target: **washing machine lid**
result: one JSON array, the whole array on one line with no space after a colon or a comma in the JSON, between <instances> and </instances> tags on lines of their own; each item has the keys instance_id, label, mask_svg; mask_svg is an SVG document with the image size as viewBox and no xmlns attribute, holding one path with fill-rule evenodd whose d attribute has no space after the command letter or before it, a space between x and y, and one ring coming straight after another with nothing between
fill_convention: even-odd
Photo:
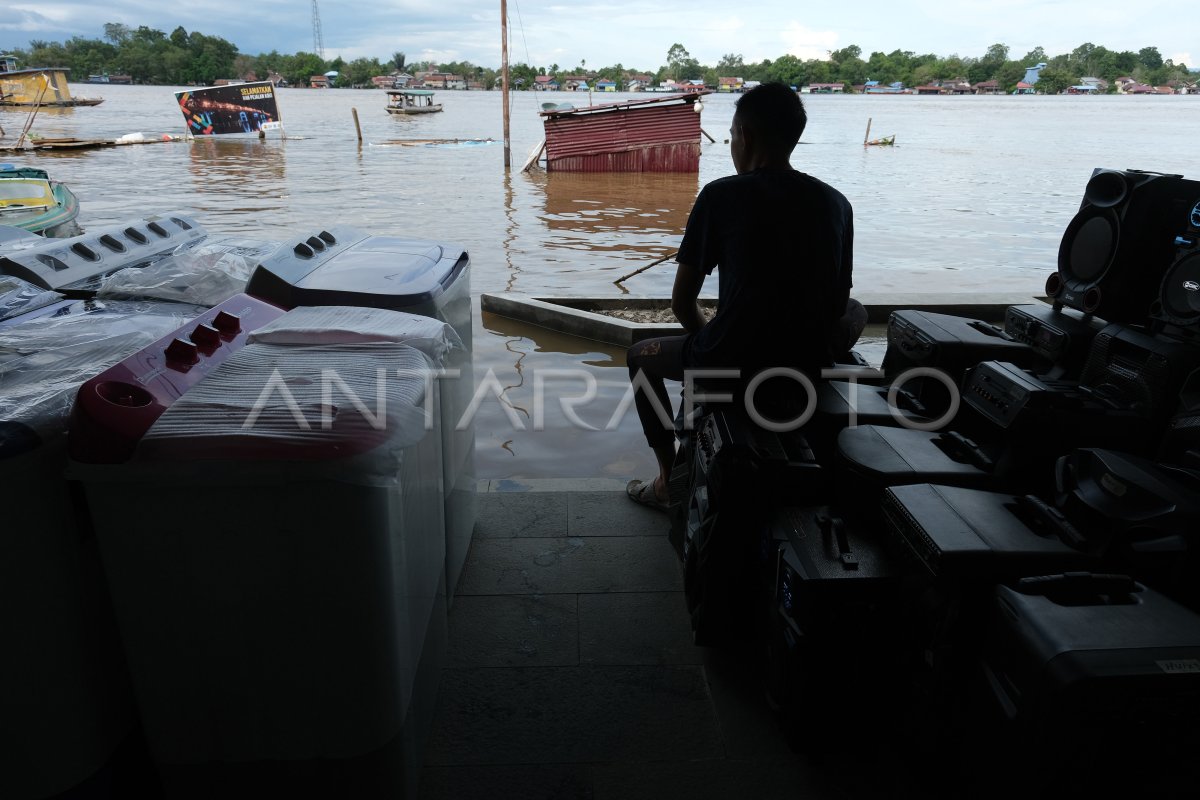
<instances>
[{"instance_id":1,"label":"washing machine lid","mask_svg":"<svg viewBox=\"0 0 1200 800\"><path fill-rule=\"evenodd\" d=\"M181 248L193 246L207 236L206 230L194 219L179 212L169 212L117 225L95 229L76 237L58 239L20 240L0 251L0 273L20 278L44 289L93 293L103 277L122 269L147 265L167 256Z\"/></svg>"},{"instance_id":2,"label":"washing machine lid","mask_svg":"<svg viewBox=\"0 0 1200 800\"><path fill-rule=\"evenodd\" d=\"M368 235L349 227L335 227L286 245L259 265L247 286L247 293L288 308L310 305L366 306L399 309L433 302L454 283L468 264L465 250L459 245L409 237Z\"/></svg>"}]
</instances>

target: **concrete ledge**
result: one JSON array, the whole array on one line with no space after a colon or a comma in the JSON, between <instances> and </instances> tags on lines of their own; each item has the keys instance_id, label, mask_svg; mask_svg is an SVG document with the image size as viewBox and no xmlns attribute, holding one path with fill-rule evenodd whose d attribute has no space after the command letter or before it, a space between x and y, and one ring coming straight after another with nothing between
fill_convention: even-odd
<instances>
[{"instance_id":1,"label":"concrete ledge","mask_svg":"<svg viewBox=\"0 0 1200 800\"><path fill-rule=\"evenodd\" d=\"M481 494L490 493L571 492L623 492L629 480L608 478L554 478L532 479L510 478L481 479L477 484L477 492Z\"/></svg>"},{"instance_id":2,"label":"concrete ledge","mask_svg":"<svg viewBox=\"0 0 1200 800\"><path fill-rule=\"evenodd\" d=\"M656 324L631 322L596 312L612 308L665 309L670 307L670 298L634 297L586 298L582 297L540 297L518 294L485 294L481 295L481 310L560 332L620 346L628 346L647 338L680 334L684 331L679 324ZM870 324L885 324L893 311L907 309L926 311L1000 322L1007 306L1046 301L1043 297L1008 294L947 293L873 295L868 293L854 295L867 309ZM701 305L715 305L715 298L701 298Z\"/></svg>"}]
</instances>

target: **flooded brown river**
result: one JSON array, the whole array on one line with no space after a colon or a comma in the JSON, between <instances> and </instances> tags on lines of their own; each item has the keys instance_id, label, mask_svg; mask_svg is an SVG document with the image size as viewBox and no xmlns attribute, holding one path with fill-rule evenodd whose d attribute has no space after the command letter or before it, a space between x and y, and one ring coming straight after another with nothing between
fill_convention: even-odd
<instances>
[{"instance_id":1,"label":"flooded brown river","mask_svg":"<svg viewBox=\"0 0 1200 800\"><path fill-rule=\"evenodd\" d=\"M195 215L213 234L287 240L334 224L462 243L472 255L472 292L618 296L613 280L676 249L692 202L702 184L733 171L726 142L736 96L705 97L701 125L717 142L703 141L700 175L595 175L516 171L543 136L537 111L547 95L523 92L512 96L512 174L504 171L500 92L438 92L444 113L391 118L381 91L291 89L277 93L286 137L206 139L70 152L45 152L0 160L43 167L79 195L83 227L178 209ZM1200 120L1200 97L893 97L806 95L810 122L792 163L843 190L856 209L855 282L860 292L1003 291L1036 294L1054 267L1059 240L1080 202L1083 187L1094 167L1133 168L1200 176L1200 157L1191 135ZM476 304L475 359L477 376L492 370L510 405L485 401L476 422L481 477L630 477L650 472L652 463L633 414L618 414L627 383L620 349L480 313ZM72 85L75 95L105 97L98 107L40 111L31 129L45 136L114 138L137 132L151 139L184 131L171 87ZM668 296L674 271L669 261L627 281L633 295ZM586 374L596 379L597 395L570 414L557 400L586 393ZM25 122L26 113L4 108L0 123L12 140ZM895 148L861 147L869 118L873 137L896 134ZM556 93L552 99L587 105L587 94ZM428 146L413 140L490 139ZM351 109L357 109L364 141L357 141Z\"/></svg>"}]
</instances>

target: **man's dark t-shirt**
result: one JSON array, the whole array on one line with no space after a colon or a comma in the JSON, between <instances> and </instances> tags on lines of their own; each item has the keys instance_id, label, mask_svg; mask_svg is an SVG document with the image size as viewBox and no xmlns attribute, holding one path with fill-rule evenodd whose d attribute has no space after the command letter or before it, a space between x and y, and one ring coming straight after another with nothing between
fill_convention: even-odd
<instances>
[{"instance_id":1,"label":"man's dark t-shirt","mask_svg":"<svg viewBox=\"0 0 1200 800\"><path fill-rule=\"evenodd\" d=\"M853 225L851 205L840 192L817 179L795 170L761 170L712 181L701 190L690 215L677 259L708 274L718 267L719 305L716 316L688 340L684 356L685 367L738 368L745 372L784 365L814 374L837 357L831 336L845 311L851 288Z\"/></svg>"}]
</instances>

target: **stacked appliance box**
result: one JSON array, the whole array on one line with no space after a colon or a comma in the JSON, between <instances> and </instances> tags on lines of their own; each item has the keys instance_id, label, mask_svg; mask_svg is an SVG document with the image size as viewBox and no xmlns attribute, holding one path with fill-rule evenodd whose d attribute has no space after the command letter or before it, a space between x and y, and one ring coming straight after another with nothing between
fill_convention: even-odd
<instances>
[{"instance_id":1,"label":"stacked appliance box","mask_svg":"<svg viewBox=\"0 0 1200 800\"><path fill-rule=\"evenodd\" d=\"M451 603L472 537L477 507L475 492L475 434L473 420L466 415L474 394L472 359L472 321L469 254L459 245L405 237L370 235L349 226L337 226L286 244L260 263L247 285L246 292L286 309L314 305L382 308L435 318L451 326L462 344L446 354L440 390L443 443L446 538L446 586Z\"/></svg>"},{"instance_id":2,"label":"stacked appliance box","mask_svg":"<svg viewBox=\"0 0 1200 800\"><path fill-rule=\"evenodd\" d=\"M301 309L289 315L248 295L238 295L83 385L73 410L70 471L85 489L150 750L172 796L248 796L265 790L293 796L412 796L446 644L445 565L439 389L429 373L440 365L424 353L448 351L451 342L426 337L424 351L400 342L412 334L410 315L373 309Z\"/></svg>"},{"instance_id":3,"label":"stacked appliance box","mask_svg":"<svg viewBox=\"0 0 1200 800\"><path fill-rule=\"evenodd\" d=\"M1200 616L1150 588L1121 575L1070 573L1041 576L995 587L984 623L986 631L978 662L980 679L977 727L981 735L971 737L973 750L983 749L1007 768L997 777L996 796L1010 796L1012 792L1035 797L1124 794L1147 797L1186 797L1193 793L1200 774L1193 754L1200 738L1194 723L1200 708Z\"/></svg>"},{"instance_id":4,"label":"stacked appliance box","mask_svg":"<svg viewBox=\"0 0 1200 800\"><path fill-rule=\"evenodd\" d=\"M0 504L4 509L4 524L0 529L0 630L4 631L7 655L0 663L0 704L4 709L4 724L0 726L0 748L8 765L0 774L0 797L38 798L62 792L85 781L104 783L119 749L136 728L136 713L97 548L65 473L68 418L76 391L82 382L175 328L202 309L194 306L140 301L72 301L12 278L0 278L0 381Z\"/></svg>"}]
</instances>

